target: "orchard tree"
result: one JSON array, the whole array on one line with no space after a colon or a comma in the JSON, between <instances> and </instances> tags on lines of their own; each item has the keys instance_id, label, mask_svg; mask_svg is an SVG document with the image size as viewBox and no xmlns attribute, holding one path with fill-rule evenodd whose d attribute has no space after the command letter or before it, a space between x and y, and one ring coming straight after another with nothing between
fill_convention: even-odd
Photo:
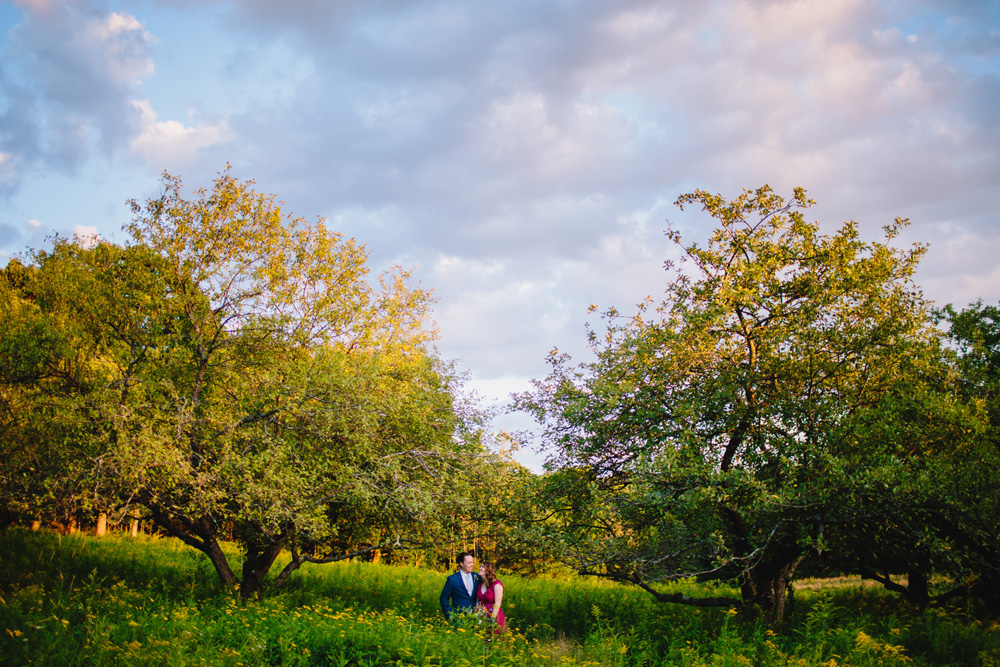
<instances>
[{"instance_id":1,"label":"orchard tree","mask_svg":"<svg viewBox=\"0 0 1000 667\"><path fill-rule=\"evenodd\" d=\"M1000 306L984 305L981 301L977 302L958 312L951 304L947 305L939 314L948 324L948 338L953 345L958 356L958 365L963 377L963 394L969 399L981 399L989 412L993 439L1000 441Z\"/></svg>"},{"instance_id":2,"label":"orchard tree","mask_svg":"<svg viewBox=\"0 0 1000 667\"><path fill-rule=\"evenodd\" d=\"M128 356L122 345L130 342L138 354L140 344L153 345L167 316L163 309L162 263L146 248L139 247L126 250L104 243L90 250L57 237L52 251L34 253L29 266L13 259L0 274L0 315L5 325L0 344L0 450L6 464L2 473L2 491L8 506L20 515L68 523L96 510L94 493L82 483L101 448L86 450L94 442L92 400L107 388L109 366ZM126 276L132 293L120 293ZM118 273L119 278L109 281L109 268ZM121 300L122 308L108 308Z\"/></svg>"},{"instance_id":3,"label":"orchard tree","mask_svg":"<svg viewBox=\"0 0 1000 667\"><path fill-rule=\"evenodd\" d=\"M914 357L906 381L879 404L860 413L853 423L854 440L887 457L890 465L852 469L850 494L841 505L842 530L837 531L838 544L830 544L837 565L877 581L920 607L961 594L979 599L995 611L1000 608L1000 567L998 563L1000 524L1000 446L998 410L1000 391L1000 309L978 302L959 312L949 305L935 314L945 330L944 348L936 350L933 359ZM951 586L937 585L936 596L931 586L931 575ZM891 573L906 573L905 582L892 580Z\"/></svg>"},{"instance_id":4,"label":"orchard tree","mask_svg":"<svg viewBox=\"0 0 1000 667\"><path fill-rule=\"evenodd\" d=\"M959 373L958 399L977 411L981 417L978 429L968 429L969 437L963 438L960 465L954 464L948 469L948 499L956 499L942 523L942 538L956 555L956 566L947 573L968 587L969 592L986 602L994 612L1000 611L1000 474L1000 306L986 305L978 301L959 311L949 304L940 313L948 326L947 339L956 353L956 367Z\"/></svg>"},{"instance_id":5,"label":"orchard tree","mask_svg":"<svg viewBox=\"0 0 1000 667\"><path fill-rule=\"evenodd\" d=\"M514 402L542 423L544 442L555 451L544 502L556 521L541 525L555 551L578 571L638 585L665 602L758 609L774 623L783 617L788 583L805 558L824 554L844 535L872 519L873 499L888 493L886 478L901 465L895 443L877 441L871 418L916 377L933 375L939 366L938 339L923 298L911 279L924 247L895 248L892 243L908 222L898 219L886 227L883 242L865 242L852 221L826 236L802 212L813 203L800 188L787 201L765 186L731 200L700 190L677 199L680 209L697 204L719 225L705 245L685 244L673 229L667 235L682 248L682 262L666 264L670 274L660 304L649 300L628 318L613 309L603 313L607 329L589 333L596 360L576 365L565 355L552 354L550 374ZM727 580L737 584L742 595L693 598L656 589L655 583L691 577Z\"/></svg>"},{"instance_id":6,"label":"orchard tree","mask_svg":"<svg viewBox=\"0 0 1000 667\"><path fill-rule=\"evenodd\" d=\"M44 345L7 345L3 375L5 404L3 448L19 465L2 480L6 486L21 478L53 493L76 487L94 508L121 514L140 508L160 527L208 556L224 584L239 583L243 597L259 593L278 554L288 548L292 562L275 578L278 585L305 562L326 562L418 541L444 505L462 504L467 480L481 456L475 412L461 399L457 374L434 353L429 293L410 285L408 273L397 269L372 279L363 246L329 231L322 220L311 224L283 212L273 199L225 171L209 190L184 199L180 179L164 174L162 195L144 202L132 201L131 246L102 243L90 248L59 240L51 252L36 252L30 266L7 270L6 310L16 315L18 336L41 336ZM231 535L243 548L242 571L233 571L220 542ZM53 460L73 464L59 475L64 485L52 486Z\"/></svg>"},{"instance_id":7,"label":"orchard tree","mask_svg":"<svg viewBox=\"0 0 1000 667\"><path fill-rule=\"evenodd\" d=\"M960 594L983 601L994 611L1000 609L1000 538L1000 416L1000 309L978 302L959 312L950 305L935 314L945 330L945 349L937 351L935 365L914 358L915 371L875 409L869 409L855 420L857 439L891 456L892 465L864 470L852 475L854 510L862 509L863 521L853 521L834 550L854 560L848 567L897 591L919 607ZM932 595L930 575L952 583ZM905 584L889 578L894 571L907 574Z\"/></svg>"},{"instance_id":8,"label":"orchard tree","mask_svg":"<svg viewBox=\"0 0 1000 667\"><path fill-rule=\"evenodd\" d=\"M532 497L541 478L513 459L515 435L501 432L491 450L495 452L483 474L482 482L471 489L470 507L462 514L468 528L475 536L475 542L484 559L494 562L504 571L522 574L537 574L552 562L545 542L532 542L533 533L524 532L521 527L538 519Z\"/></svg>"}]
</instances>

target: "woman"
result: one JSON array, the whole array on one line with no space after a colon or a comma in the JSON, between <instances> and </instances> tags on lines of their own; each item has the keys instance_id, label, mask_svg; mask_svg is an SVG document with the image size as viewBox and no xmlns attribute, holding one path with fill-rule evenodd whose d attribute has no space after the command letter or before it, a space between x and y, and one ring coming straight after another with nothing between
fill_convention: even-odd
<instances>
[{"instance_id":1,"label":"woman","mask_svg":"<svg viewBox=\"0 0 1000 667\"><path fill-rule=\"evenodd\" d=\"M479 572L481 582L477 589L477 599L480 605L485 608L487 612L497 625L497 633L506 629L505 617L501 607L504 590L504 586L496 577L497 569L495 563L487 562L482 565Z\"/></svg>"}]
</instances>

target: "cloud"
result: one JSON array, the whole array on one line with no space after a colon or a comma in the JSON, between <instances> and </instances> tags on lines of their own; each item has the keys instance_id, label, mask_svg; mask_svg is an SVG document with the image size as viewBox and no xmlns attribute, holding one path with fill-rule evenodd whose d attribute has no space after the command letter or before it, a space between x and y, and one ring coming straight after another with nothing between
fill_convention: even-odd
<instances>
[{"instance_id":1,"label":"cloud","mask_svg":"<svg viewBox=\"0 0 1000 667\"><path fill-rule=\"evenodd\" d=\"M0 57L0 83L3 87L3 109L0 114L0 150L5 156L0 184L10 194L32 168L50 168L71 171L79 167L95 149L109 156L126 143L132 133L130 95L135 86L154 71L149 49L154 39L133 16L122 13L97 13L76 2L22 2L25 9L23 22L11 30Z\"/></svg>"},{"instance_id":2,"label":"cloud","mask_svg":"<svg viewBox=\"0 0 1000 667\"><path fill-rule=\"evenodd\" d=\"M123 13L60 8L56 13L33 8L4 51L4 95L13 100L0 127L0 180L39 164L79 164L111 135L114 150L127 150L156 173L167 166L193 185L203 185L225 162L301 215L325 214L330 225L368 244L376 264L418 265L417 275L439 293L444 352L464 358L481 382L498 386L544 371L544 354L554 345L583 355L588 304L629 308L663 287L662 263L676 251L661 235L668 218L689 243L703 239L715 222L694 211L678 212L670 202L698 187L730 196L767 182L786 195L801 184L821 204L810 211L828 227L853 217L869 237L899 214L914 220L905 238L933 243L921 274L932 297L994 291L992 261L997 221L996 185L1000 180L999 10L995 2L814 0L571 3L436 1L273 2L262 0L211 3L183 1L149 7L141 22ZM183 29L171 31L163 13L181 7ZM157 27L155 78L148 25ZM74 78L79 69L92 91L86 95ZM192 21L206 41L191 40ZM204 67L189 84L193 61Z\"/></svg>"},{"instance_id":3,"label":"cloud","mask_svg":"<svg viewBox=\"0 0 1000 667\"><path fill-rule=\"evenodd\" d=\"M51 17L57 11L60 6L64 4L61 0L13 0L13 5L22 7L35 14L45 17Z\"/></svg>"},{"instance_id":4,"label":"cloud","mask_svg":"<svg viewBox=\"0 0 1000 667\"><path fill-rule=\"evenodd\" d=\"M82 248L92 248L96 246L101 239L95 226L77 225L73 229L73 236Z\"/></svg>"},{"instance_id":5,"label":"cloud","mask_svg":"<svg viewBox=\"0 0 1000 667\"><path fill-rule=\"evenodd\" d=\"M1000 227L997 222L994 197L993 212L978 218L965 212L950 217L946 210L936 216L937 221L928 225L933 227L933 240L919 268L918 281L927 297L940 304L952 303L960 307L980 299L993 304L1000 303L1000 265L995 261L1000 252ZM903 236L904 242L927 241L929 235L924 231L914 232L912 228Z\"/></svg>"},{"instance_id":6,"label":"cloud","mask_svg":"<svg viewBox=\"0 0 1000 667\"><path fill-rule=\"evenodd\" d=\"M729 195L768 182L784 193L801 184L823 205L815 210L830 225L854 217L875 231L897 215L910 215L918 237L936 239L943 219L975 229L988 224L996 204L983 203L998 177L997 76L988 68L997 43L961 3L818 2L814 0L593 4L481 3L285 3L280 7L257 0L235 3L225 20L246 40L295 45L296 84L284 90L279 103L226 116L235 163L302 213L321 212L337 227L370 243L380 261L414 263L442 296L440 318L451 346L494 374L525 356L511 351L580 335L587 303L628 307L659 286L659 267L670 252L659 235L668 218L680 219L691 242L705 234L712 220L678 213L668 202L697 186ZM617 222L643 210L642 225L624 226ZM265 71L251 57L245 64L248 78ZM962 62L984 62L988 67L967 70ZM491 343L475 350L477 338Z\"/></svg>"},{"instance_id":7,"label":"cloud","mask_svg":"<svg viewBox=\"0 0 1000 667\"><path fill-rule=\"evenodd\" d=\"M225 117L212 124L200 123L194 126L187 126L177 121L157 121L157 115L148 101L136 101L131 104L137 116L140 132L130 141L130 148L133 153L139 155L153 171L172 170L181 170L192 163L203 150L224 144L232 140L232 134Z\"/></svg>"}]
</instances>

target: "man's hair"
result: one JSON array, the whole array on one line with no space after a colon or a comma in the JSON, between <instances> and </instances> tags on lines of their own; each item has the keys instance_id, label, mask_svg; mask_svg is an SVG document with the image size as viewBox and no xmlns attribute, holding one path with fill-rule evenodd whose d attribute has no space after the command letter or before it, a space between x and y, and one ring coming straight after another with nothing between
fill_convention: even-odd
<instances>
[{"instance_id":1,"label":"man's hair","mask_svg":"<svg viewBox=\"0 0 1000 667\"><path fill-rule=\"evenodd\" d=\"M462 552L457 555L456 560L456 564L461 565L463 564L466 557L471 555L474 559L474 555L470 552Z\"/></svg>"}]
</instances>

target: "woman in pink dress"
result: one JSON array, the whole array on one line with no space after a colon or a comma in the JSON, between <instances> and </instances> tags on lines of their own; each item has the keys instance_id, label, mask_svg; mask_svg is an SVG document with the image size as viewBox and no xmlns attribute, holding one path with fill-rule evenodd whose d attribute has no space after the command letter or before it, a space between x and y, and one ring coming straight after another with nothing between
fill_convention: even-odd
<instances>
[{"instance_id":1,"label":"woman in pink dress","mask_svg":"<svg viewBox=\"0 0 1000 667\"><path fill-rule=\"evenodd\" d=\"M495 563L487 562L480 569L480 584L477 589L477 599L480 605L485 608L487 612L497 625L497 633L506 629L505 617L501 607L504 590L504 586L496 577L497 569Z\"/></svg>"}]
</instances>

